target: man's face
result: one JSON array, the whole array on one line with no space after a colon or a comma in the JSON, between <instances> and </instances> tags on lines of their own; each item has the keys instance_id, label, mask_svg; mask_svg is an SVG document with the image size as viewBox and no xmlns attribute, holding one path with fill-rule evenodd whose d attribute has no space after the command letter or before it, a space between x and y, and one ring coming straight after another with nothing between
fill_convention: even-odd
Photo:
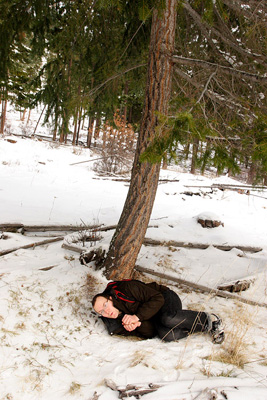
<instances>
[{"instance_id":1,"label":"man's face","mask_svg":"<svg viewBox=\"0 0 267 400\"><path fill-rule=\"evenodd\" d=\"M96 312L104 317L116 319L119 315L119 310L113 306L113 302L111 297L108 299L104 298L106 297L98 296L100 297L97 297L94 307L94 309Z\"/></svg>"}]
</instances>

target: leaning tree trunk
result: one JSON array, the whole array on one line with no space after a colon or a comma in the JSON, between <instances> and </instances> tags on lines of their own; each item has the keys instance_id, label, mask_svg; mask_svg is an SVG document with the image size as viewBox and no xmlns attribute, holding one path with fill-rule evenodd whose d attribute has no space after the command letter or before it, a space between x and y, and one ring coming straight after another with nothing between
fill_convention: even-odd
<instances>
[{"instance_id":1,"label":"leaning tree trunk","mask_svg":"<svg viewBox=\"0 0 267 400\"><path fill-rule=\"evenodd\" d=\"M155 136L158 123L158 113L166 115L171 91L171 87L173 66L171 60L174 49L176 18L175 0L166 0L166 7L163 12L155 10L153 13L149 54L146 95L143 114L132 173L130 186L124 207L118 225L111 242L107 256L104 262L104 266L105 274L108 279L119 279L131 277L139 251L143 242L152 210L157 189L160 169L160 164L140 163L139 158L150 142Z\"/></svg>"}]
</instances>

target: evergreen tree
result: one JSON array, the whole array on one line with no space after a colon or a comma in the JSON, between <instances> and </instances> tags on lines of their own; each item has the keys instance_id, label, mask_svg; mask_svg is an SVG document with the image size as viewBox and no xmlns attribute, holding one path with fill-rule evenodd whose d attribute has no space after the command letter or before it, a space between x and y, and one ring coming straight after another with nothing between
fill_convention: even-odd
<instances>
[{"instance_id":1,"label":"evergreen tree","mask_svg":"<svg viewBox=\"0 0 267 400\"><path fill-rule=\"evenodd\" d=\"M259 100L260 87L258 82L265 83L267 78L260 74L264 62L264 55L258 56L249 46L247 38L240 44L240 39L251 29L250 20L244 21L246 19L240 2L237 15L235 10L220 1L196 1L179 1L177 36L187 40L175 41L181 48L182 55L173 56L174 47L165 45L168 37L174 39L174 19L170 25L160 19L158 11L154 10L151 37L151 44L148 62L148 73L146 99L129 191L117 228L111 242L108 253L104 261L105 273L109 279L118 279L131 276L139 250L142 244L154 201L158 180L160 163L167 151L171 154L176 152L177 144L190 138L190 142L195 144L194 150L197 154L199 141L205 139L207 135L224 137L228 144L230 135L236 137L238 133L237 126L244 117L250 117L246 129L254 119L254 113L249 111ZM205 154L206 161L209 156L213 157L213 163L217 165L219 170L226 166L234 171L237 153L233 148L229 154L226 145L222 146L222 141L218 140L219 145ZM166 84L166 95L170 97L170 88L167 83L172 80L172 62L181 65L176 70L179 77L174 88L171 105L173 110L179 105L178 113L170 117L167 112L168 100L160 90ZM166 16L175 13L175 2L166 2ZM251 68L242 61L244 57L254 63ZM252 86L256 89L256 96L250 93ZM233 27L238 34L235 38ZM242 138L243 129L238 138ZM259 106L263 111L263 103ZM251 8L251 13L257 11ZM257 28L260 22L256 20ZM161 26L158 32L156 26Z\"/></svg>"},{"instance_id":2,"label":"evergreen tree","mask_svg":"<svg viewBox=\"0 0 267 400\"><path fill-rule=\"evenodd\" d=\"M256 124L256 120L262 116L266 115L266 97L267 79L264 73L266 62L266 15L267 10L266 3L262 2L217 0L213 1L181 1L178 15L177 32L179 40L176 39L176 54L173 58L175 65L175 95L174 104L178 113L189 110L199 126L196 139L205 142L206 152L198 153L198 166L203 167L208 162L217 167L220 173L229 169L233 172L238 172L245 152L247 132ZM218 139L212 141L212 146L207 146L206 136L212 136Z\"/></svg>"},{"instance_id":3,"label":"evergreen tree","mask_svg":"<svg viewBox=\"0 0 267 400\"><path fill-rule=\"evenodd\" d=\"M132 173L130 186L121 216L111 242L107 256L104 262L105 273L109 279L119 279L131 276L140 249L143 241L152 210L158 183L160 168L160 163L152 165L150 162L140 162L140 156L147 146L148 141L154 139L156 130L159 124L158 113L165 115L167 114L168 106L171 93L172 73L172 62L169 56L174 51L174 47L176 16L175 9L176 0L166 0L164 10L160 10L154 9L151 27L151 31L147 75L147 81L145 101L135 157Z\"/></svg>"}]
</instances>

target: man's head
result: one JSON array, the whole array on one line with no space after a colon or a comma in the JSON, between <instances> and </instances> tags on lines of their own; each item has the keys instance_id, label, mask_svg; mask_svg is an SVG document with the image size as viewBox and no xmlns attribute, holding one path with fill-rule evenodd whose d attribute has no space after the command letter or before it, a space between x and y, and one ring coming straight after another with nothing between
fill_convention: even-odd
<instances>
[{"instance_id":1,"label":"man's head","mask_svg":"<svg viewBox=\"0 0 267 400\"><path fill-rule=\"evenodd\" d=\"M120 312L117 308L114 307L112 297L107 295L103 293L100 293L93 298L92 303L94 310L100 315L107 318L112 318L114 319L118 317Z\"/></svg>"}]
</instances>

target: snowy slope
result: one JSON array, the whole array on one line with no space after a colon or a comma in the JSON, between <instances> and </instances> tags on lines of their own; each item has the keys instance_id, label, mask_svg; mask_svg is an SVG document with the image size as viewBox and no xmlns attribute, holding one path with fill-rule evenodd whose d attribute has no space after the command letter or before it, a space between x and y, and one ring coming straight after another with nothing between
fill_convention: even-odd
<instances>
[{"instance_id":1,"label":"snowy slope","mask_svg":"<svg viewBox=\"0 0 267 400\"><path fill-rule=\"evenodd\" d=\"M62 248L63 241L16 251L0 257L0 399L28 400L33 399L93 399L110 400L118 398L118 393L106 386L104 379L112 379L118 386L133 383L160 383L162 387L142 398L156 400L209 399L213 393L216 399L267 399L267 334L267 309L207 294L194 292L190 289L168 283L181 297L185 306L197 310L202 309L219 313L225 322L226 340L222 346L215 346L206 335L196 335L174 343L163 343L158 339L143 341L108 336L103 325L92 312L90 300L95 293L103 290L107 281L93 265L84 266L79 263L79 254ZM167 242L171 240L207 244L206 250L163 246L143 246L138 259L138 265L214 288L219 284L249 277L254 283L242 296L266 304L267 258L267 191L257 192L251 191L249 195L235 191L192 187L235 182L228 177L210 178L182 173L174 169L162 171L161 177L179 181L160 184L146 237ZM47 142L13 136L0 138L0 223L21 223L29 225L71 224L75 226L98 223L109 226L117 223L127 194L127 183L96 177L92 170L92 162L70 165L77 162L92 160L96 156L89 150L56 145ZM0 242L0 251L45 239L40 232L36 238L18 233L3 232ZM216 215L225 225L210 229L203 229L196 219L201 214ZM242 245L262 247L262 251L255 253L245 252L237 248ZM104 233L100 245L106 249L114 231ZM236 247L226 252L213 247L213 245L228 244ZM194 191L196 195L188 196L187 191ZM70 234L65 241L78 235ZM150 275L142 279L157 279Z\"/></svg>"}]
</instances>

